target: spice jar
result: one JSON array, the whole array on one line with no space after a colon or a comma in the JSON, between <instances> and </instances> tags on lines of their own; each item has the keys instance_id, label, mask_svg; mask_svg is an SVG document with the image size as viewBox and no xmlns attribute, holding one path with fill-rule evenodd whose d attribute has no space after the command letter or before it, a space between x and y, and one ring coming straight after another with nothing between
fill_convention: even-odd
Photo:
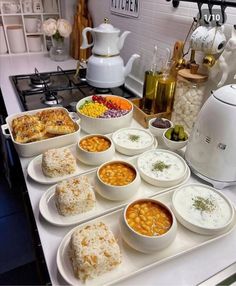
<instances>
[{"instance_id":1,"label":"spice jar","mask_svg":"<svg viewBox=\"0 0 236 286\"><path fill-rule=\"evenodd\" d=\"M192 74L189 69L183 69L178 71L178 75L175 94L172 114L171 121L175 124L180 124L184 126L185 130L190 133L193 126L196 120L198 114L202 106L205 92L205 84L207 80L207 76L199 74Z\"/></svg>"}]
</instances>

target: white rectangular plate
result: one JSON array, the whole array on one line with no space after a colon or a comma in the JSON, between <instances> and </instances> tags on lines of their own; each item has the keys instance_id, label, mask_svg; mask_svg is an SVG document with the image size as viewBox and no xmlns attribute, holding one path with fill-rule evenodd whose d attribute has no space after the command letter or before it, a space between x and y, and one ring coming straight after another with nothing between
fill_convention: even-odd
<instances>
[{"instance_id":1,"label":"white rectangular plate","mask_svg":"<svg viewBox=\"0 0 236 286\"><path fill-rule=\"evenodd\" d=\"M111 201L104 198L99 195L95 189L96 200L96 204L95 208L88 212L83 213L71 216L63 216L59 214L55 205L55 201L54 196L56 184L46 191L42 196L39 205L40 212L45 219L49 222L55 225L62 226L66 226L85 222L96 217L103 215L109 212L114 211L124 206L130 202L136 199L143 197L150 197L154 196L158 193L159 194L180 186L186 183L189 178L191 173L189 167L187 167L187 171L185 176L182 182L175 186L167 188L159 187L154 186L147 183L141 179L141 184L135 195L129 199L125 201ZM89 181L92 185L96 175L96 170L83 174L88 177ZM137 158L133 158L128 161L136 165Z\"/></svg>"},{"instance_id":2,"label":"white rectangular plate","mask_svg":"<svg viewBox=\"0 0 236 286\"><path fill-rule=\"evenodd\" d=\"M90 221L71 230L63 239L58 249L57 256L57 267L62 276L68 284L75 285L84 285L81 281L74 276L72 266L68 254L70 238L75 229L98 221L101 221L108 225L113 232L118 241L122 255L122 263L115 269L111 271L86 282L86 286L99 285L108 285L119 282L138 273L139 273L157 265L196 249L223 237L229 234L235 226L236 222L235 215L233 222L223 234L216 236L209 236L197 234L187 229L178 223L177 235L173 243L164 250L150 254L143 254L130 248L121 238L119 227L119 219L122 213L122 210L118 210ZM171 200L174 190L173 190L153 197L171 207Z\"/></svg>"},{"instance_id":3,"label":"white rectangular plate","mask_svg":"<svg viewBox=\"0 0 236 286\"><path fill-rule=\"evenodd\" d=\"M86 173L97 168L99 166L95 166L87 165L83 163L77 159L77 170L72 174L64 176L51 178L44 175L42 171L42 155L40 155L31 160L31 161L28 166L27 171L29 176L35 181L42 184L54 184L60 181L79 175L83 173ZM130 156L124 155L116 151L115 154L111 160L127 160L131 158L138 157L136 156ZM76 145L77 144L62 148L70 148L71 151L75 158L77 158L76 151ZM156 138L154 143L153 148L156 148L158 144Z\"/></svg>"}]
</instances>

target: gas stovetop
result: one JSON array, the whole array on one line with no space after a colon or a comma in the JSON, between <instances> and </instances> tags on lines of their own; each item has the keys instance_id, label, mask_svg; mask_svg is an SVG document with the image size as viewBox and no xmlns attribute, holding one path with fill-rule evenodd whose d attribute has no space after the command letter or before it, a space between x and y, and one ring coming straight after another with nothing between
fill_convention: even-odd
<instances>
[{"instance_id":1,"label":"gas stovetop","mask_svg":"<svg viewBox=\"0 0 236 286\"><path fill-rule=\"evenodd\" d=\"M56 106L62 106L66 108L70 111L75 111L76 103L81 99L87 96L95 94L112 94L121 96L129 99L137 97L123 86L109 89L97 89L87 84L86 80L80 78L75 75L77 70L64 70L58 66L56 71L53 72L41 73L35 68L35 74L30 74L10 76L10 78L15 89L18 97L22 106L23 110L31 110Z\"/></svg>"}]
</instances>

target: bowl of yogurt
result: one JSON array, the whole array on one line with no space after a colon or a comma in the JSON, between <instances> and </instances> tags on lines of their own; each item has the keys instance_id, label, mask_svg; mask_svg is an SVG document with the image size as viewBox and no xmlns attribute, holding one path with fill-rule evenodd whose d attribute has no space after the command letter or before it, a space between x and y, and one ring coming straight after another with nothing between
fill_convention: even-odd
<instances>
[{"instance_id":1,"label":"bowl of yogurt","mask_svg":"<svg viewBox=\"0 0 236 286\"><path fill-rule=\"evenodd\" d=\"M205 235L218 235L224 233L232 223L234 219L235 213L234 208L229 200L219 191L213 188L206 185L200 184L190 184L181 187L174 192L172 199L172 208L175 215L178 221L184 226L190 230L197 233Z\"/></svg>"},{"instance_id":2,"label":"bowl of yogurt","mask_svg":"<svg viewBox=\"0 0 236 286\"><path fill-rule=\"evenodd\" d=\"M140 128L123 128L113 133L112 138L112 140L115 146L115 149L119 152L126 155L131 156L140 154L148 150L152 147L154 147L155 140L153 135L148 131Z\"/></svg>"},{"instance_id":3,"label":"bowl of yogurt","mask_svg":"<svg viewBox=\"0 0 236 286\"><path fill-rule=\"evenodd\" d=\"M186 163L182 157L173 152L166 150L157 149L153 149L144 153L138 157L137 162L138 169L143 180L152 185L159 187L171 187L176 185L180 183L184 178L186 174L188 167Z\"/></svg>"}]
</instances>

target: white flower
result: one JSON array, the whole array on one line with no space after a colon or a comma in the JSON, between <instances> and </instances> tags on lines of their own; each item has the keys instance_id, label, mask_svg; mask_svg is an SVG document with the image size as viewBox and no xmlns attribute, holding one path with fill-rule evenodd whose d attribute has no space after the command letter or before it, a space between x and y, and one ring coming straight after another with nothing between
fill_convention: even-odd
<instances>
[{"instance_id":1,"label":"white flower","mask_svg":"<svg viewBox=\"0 0 236 286\"><path fill-rule=\"evenodd\" d=\"M43 22L42 28L43 28L44 33L48 36L53 36L57 31L57 21L54 19L51 18Z\"/></svg>"},{"instance_id":2,"label":"white flower","mask_svg":"<svg viewBox=\"0 0 236 286\"><path fill-rule=\"evenodd\" d=\"M63 19L58 19L57 24L57 29L59 33L62 37L69 37L70 33L72 32L72 28L70 23L67 20Z\"/></svg>"}]
</instances>

